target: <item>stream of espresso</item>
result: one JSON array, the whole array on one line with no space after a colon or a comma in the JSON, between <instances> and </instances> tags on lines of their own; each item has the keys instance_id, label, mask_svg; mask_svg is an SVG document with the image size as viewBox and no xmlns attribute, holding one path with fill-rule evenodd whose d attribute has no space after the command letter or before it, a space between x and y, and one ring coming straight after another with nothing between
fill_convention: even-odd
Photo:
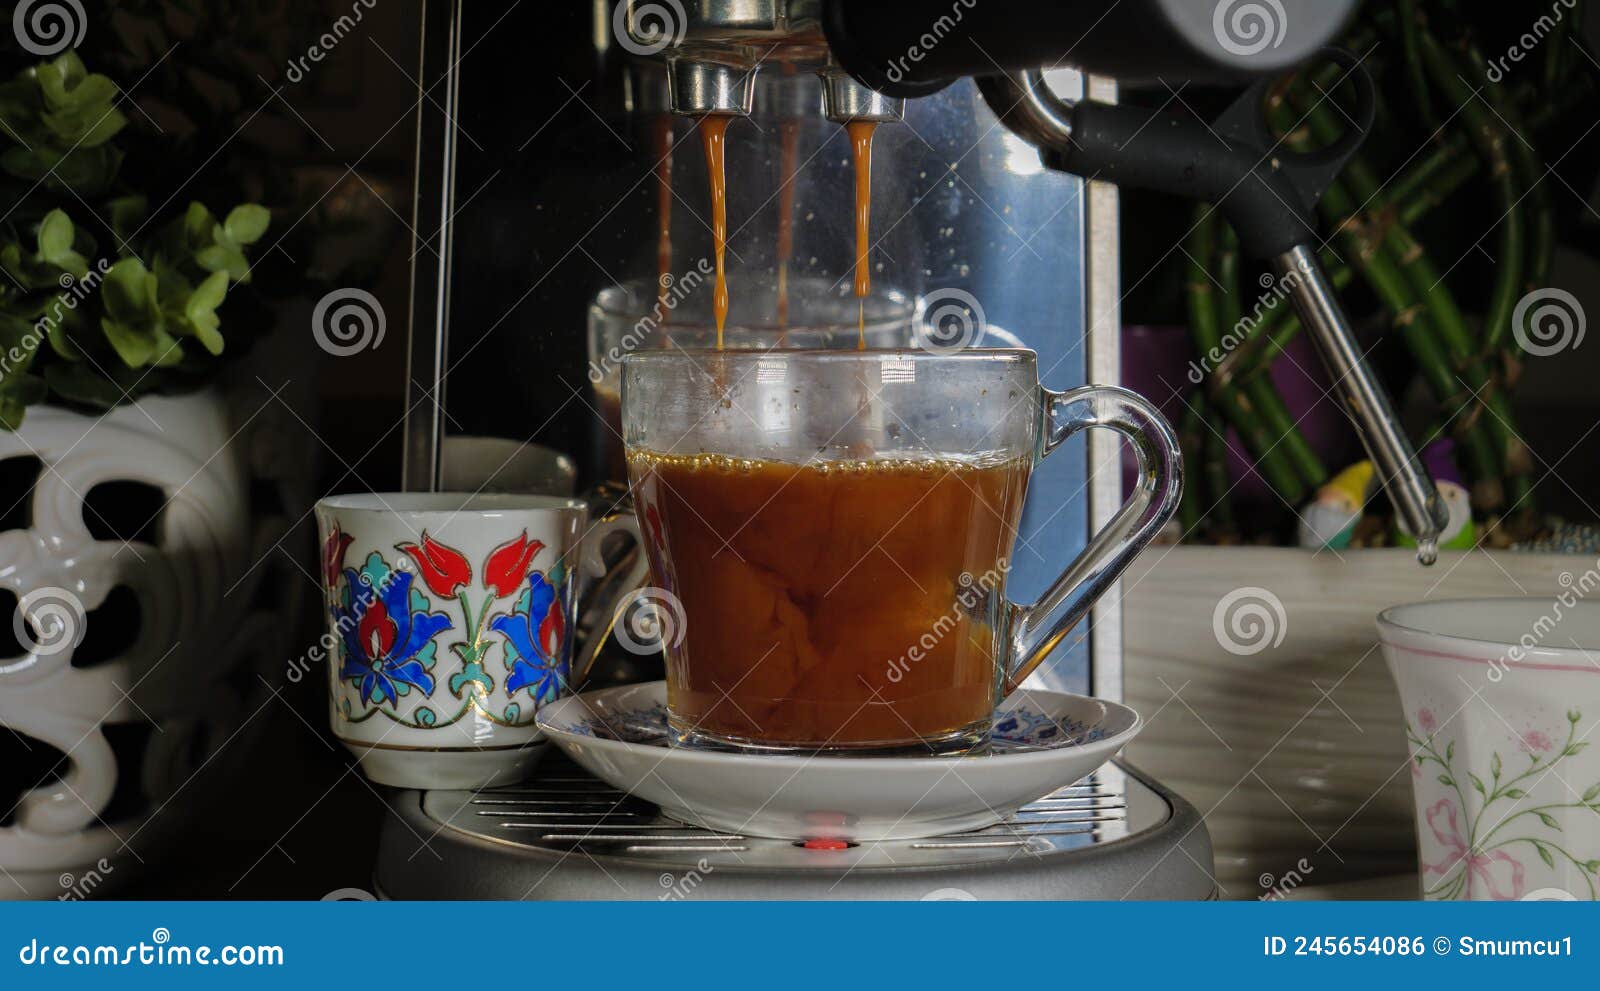
<instances>
[{"instance_id":1,"label":"stream of espresso","mask_svg":"<svg viewBox=\"0 0 1600 991\"><path fill-rule=\"evenodd\" d=\"M707 115L700 119L699 128L706 159L710 189L715 276L713 305L716 327L716 345L718 350L722 350L724 328L729 306L729 296L725 273L725 253L727 237L725 153L725 140L729 117L725 115Z\"/></svg>"},{"instance_id":2,"label":"stream of espresso","mask_svg":"<svg viewBox=\"0 0 1600 991\"><path fill-rule=\"evenodd\" d=\"M856 250L854 272L854 292L858 300L858 350L866 349L864 306L870 290L869 251L872 141L877 122L868 120L852 120L846 126L852 145L854 169L855 222Z\"/></svg>"},{"instance_id":3,"label":"stream of espresso","mask_svg":"<svg viewBox=\"0 0 1600 991\"><path fill-rule=\"evenodd\" d=\"M656 161L658 233L657 245L658 291L658 302L663 304L660 308L661 322L665 322L668 311L664 304L671 280L672 250L671 240L673 119L671 115L663 114L654 120L654 132Z\"/></svg>"},{"instance_id":4,"label":"stream of espresso","mask_svg":"<svg viewBox=\"0 0 1600 991\"><path fill-rule=\"evenodd\" d=\"M727 227L726 131L730 118L725 115L707 115L700 119L698 126L706 159L710 193L715 274L713 305L717 333L716 345L719 350L723 347L729 296L725 270ZM858 300L858 350L865 350L865 302L870 293L870 223L872 143L877 121L853 120L846 125L852 146L855 230L854 293ZM788 327L788 269L793 251L794 172L797 155L797 130L795 122L785 122L780 129L782 182L779 193L777 254L778 270L776 317L780 330ZM658 205L662 223L658 243L658 261L663 277L670 262L670 237L667 227L670 205L664 198ZM670 197L670 160L663 156L666 172L658 163L658 176L665 175L661 189ZM670 151L671 131L666 131L665 147Z\"/></svg>"},{"instance_id":5,"label":"stream of espresso","mask_svg":"<svg viewBox=\"0 0 1600 991\"><path fill-rule=\"evenodd\" d=\"M787 330L789 309L788 270L793 253L793 214L795 198L795 177L798 154L798 121L786 120L780 124L780 166L781 184L779 192L777 247L777 282L776 319L780 332L780 346L785 339L783 332Z\"/></svg>"}]
</instances>

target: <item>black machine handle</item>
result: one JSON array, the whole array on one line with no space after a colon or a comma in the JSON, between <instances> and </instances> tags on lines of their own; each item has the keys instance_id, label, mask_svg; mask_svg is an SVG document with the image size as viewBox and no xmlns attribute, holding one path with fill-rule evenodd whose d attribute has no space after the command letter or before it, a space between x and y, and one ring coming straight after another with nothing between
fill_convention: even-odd
<instances>
[{"instance_id":1,"label":"black machine handle","mask_svg":"<svg viewBox=\"0 0 1600 991\"><path fill-rule=\"evenodd\" d=\"M1164 113L1083 101L1071 107L1052 94L1037 71L990 76L978 80L986 100L1006 125L1039 146L1045 163L1060 170L1129 187L1158 190L1217 204L1238 234L1242 248L1272 264L1323 359L1336 392L1357 428L1396 509L1417 541L1419 560L1428 565L1436 558L1436 539L1448 522L1448 512L1393 411L1389 397L1366 362L1332 286L1318 261L1315 204L1370 130L1375 114L1374 85L1352 54L1329 48L1324 55L1344 66L1357 94L1350 125L1338 140L1313 152L1299 153L1279 147L1263 112L1269 80L1254 83L1213 125Z\"/></svg>"},{"instance_id":2,"label":"black machine handle","mask_svg":"<svg viewBox=\"0 0 1600 991\"><path fill-rule=\"evenodd\" d=\"M1311 56L1335 34L1357 5L1357 0L1120 0L1111 4L1072 0L821 0L821 20L833 58L862 84L896 98L926 95L963 76L1065 65L1128 80L1156 78L1203 80L1230 80L1277 73Z\"/></svg>"},{"instance_id":3,"label":"black machine handle","mask_svg":"<svg viewBox=\"0 0 1600 991\"><path fill-rule=\"evenodd\" d=\"M1047 163L1058 169L1131 187L1156 190L1217 204L1238 233L1244 249L1256 257L1272 258L1302 244L1316 243L1315 203L1362 143L1375 118L1375 85L1353 54L1337 49L1324 49L1323 56L1343 66L1355 92L1355 104L1345 109L1351 119L1345 133L1333 144L1305 153L1280 147L1266 119L1263 105L1271 79L1255 81L1210 127L1201 121L1126 106L1087 102L1078 103L1071 112L1073 142L1065 148L1047 150Z\"/></svg>"}]
</instances>

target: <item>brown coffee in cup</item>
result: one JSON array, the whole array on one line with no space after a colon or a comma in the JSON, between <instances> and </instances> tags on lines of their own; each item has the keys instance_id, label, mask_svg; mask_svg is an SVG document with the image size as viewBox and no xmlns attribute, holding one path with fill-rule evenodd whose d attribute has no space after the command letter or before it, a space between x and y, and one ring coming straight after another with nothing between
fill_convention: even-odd
<instances>
[{"instance_id":1,"label":"brown coffee in cup","mask_svg":"<svg viewBox=\"0 0 1600 991\"><path fill-rule=\"evenodd\" d=\"M730 741L797 749L866 748L958 737L985 723L992 709L1004 660L994 656L993 611L999 607L1006 560L1015 537L1030 465L1022 458L981 466L949 460L820 461L801 465L709 455L665 456L633 451L629 469L655 575L680 599L688 620L668 676L669 707L680 731Z\"/></svg>"}]
</instances>

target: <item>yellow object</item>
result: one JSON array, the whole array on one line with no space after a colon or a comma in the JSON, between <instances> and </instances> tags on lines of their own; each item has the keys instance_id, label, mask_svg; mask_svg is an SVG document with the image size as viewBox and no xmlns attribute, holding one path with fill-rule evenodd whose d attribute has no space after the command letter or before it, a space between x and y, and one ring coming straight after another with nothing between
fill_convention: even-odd
<instances>
[{"instance_id":1,"label":"yellow object","mask_svg":"<svg viewBox=\"0 0 1600 991\"><path fill-rule=\"evenodd\" d=\"M1363 460L1354 463L1342 470L1320 488L1318 492L1319 499L1337 500L1352 510L1358 510L1363 506L1374 476L1374 469L1371 461Z\"/></svg>"}]
</instances>

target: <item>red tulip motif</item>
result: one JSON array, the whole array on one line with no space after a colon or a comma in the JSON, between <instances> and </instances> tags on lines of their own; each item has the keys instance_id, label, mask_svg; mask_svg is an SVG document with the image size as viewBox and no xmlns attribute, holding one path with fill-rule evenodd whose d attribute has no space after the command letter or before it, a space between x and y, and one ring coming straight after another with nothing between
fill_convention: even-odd
<instances>
[{"instance_id":1,"label":"red tulip motif","mask_svg":"<svg viewBox=\"0 0 1600 991\"><path fill-rule=\"evenodd\" d=\"M486 587L494 590L498 597L506 597L516 593L527 576L534 558L546 545L537 539L529 540L525 529L520 536L497 547L489 555L484 565L484 582Z\"/></svg>"},{"instance_id":2,"label":"red tulip motif","mask_svg":"<svg viewBox=\"0 0 1600 991\"><path fill-rule=\"evenodd\" d=\"M429 589L442 598L455 598L459 589L470 584L472 575L470 564L461 552L432 539L424 530L419 544L396 544L397 549L406 554L413 560Z\"/></svg>"},{"instance_id":3,"label":"red tulip motif","mask_svg":"<svg viewBox=\"0 0 1600 991\"><path fill-rule=\"evenodd\" d=\"M336 583L343 567L343 562L347 548L354 540L353 536L344 533L336 522L325 539L322 550L322 560L325 585L331 589Z\"/></svg>"}]
</instances>

